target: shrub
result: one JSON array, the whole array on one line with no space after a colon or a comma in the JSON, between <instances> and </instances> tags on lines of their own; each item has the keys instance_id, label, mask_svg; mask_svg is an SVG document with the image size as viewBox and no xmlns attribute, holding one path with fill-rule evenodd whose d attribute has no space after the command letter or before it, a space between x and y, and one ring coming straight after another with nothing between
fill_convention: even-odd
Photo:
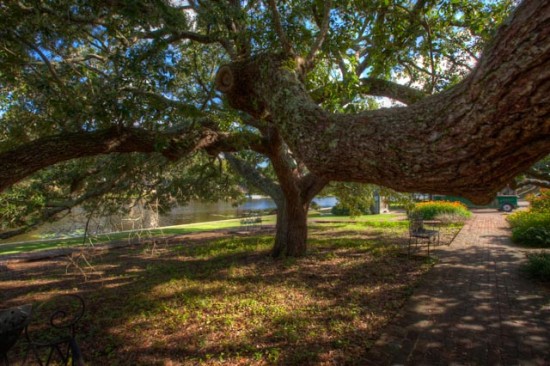
<instances>
[{"instance_id":1,"label":"shrub","mask_svg":"<svg viewBox=\"0 0 550 366\"><path fill-rule=\"evenodd\" d=\"M416 204L411 212L411 214L422 216L423 219L430 220L440 217L448 219L453 218L453 220L458 220L462 221L471 216L471 213L465 205L459 202L439 201L420 202Z\"/></svg>"},{"instance_id":2,"label":"shrub","mask_svg":"<svg viewBox=\"0 0 550 366\"><path fill-rule=\"evenodd\" d=\"M520 211L508 216L508 220L512 228L512 239L516 242L529 246L540 247L550 247L550 213L540 213L529 211Z\"/></svg>"},{"instance_id":3,"label":"shrub","mask_svg":"<svg viewBox=\"0 0 550 366\"><path fill-rule=\"evenodd\" d=\"M371 213L369 208L358 207L356 210L350 210L350 208L346 207L339 203L336 204L336 205L331 208L331 213L336 216L354 216L358 215L365 214L367 215Z\"/></svg>"},{"instance_id":4,"label":"shrub","mask_svg":"<svg viewBox=\"0 0 550 366\"><path fill-rule=\"evenodd\" d=\"M531 208L530 206L530 211L536 213L550 213L550 189L542 189L540 195L538 196L531 195L526 198L530 202Z\"/></svg>"},{"instance_id":5,"label":"shrub","mask_svg":"<svg viewBox=\"0 0 550 366\"><path fill-rule=\"evenodd\" d=\"M536 253L528 254L528 261L523 267L524 270L530 277L544 281L550 281L550 253L542 253Z\"/></svg>"}]
</instances>

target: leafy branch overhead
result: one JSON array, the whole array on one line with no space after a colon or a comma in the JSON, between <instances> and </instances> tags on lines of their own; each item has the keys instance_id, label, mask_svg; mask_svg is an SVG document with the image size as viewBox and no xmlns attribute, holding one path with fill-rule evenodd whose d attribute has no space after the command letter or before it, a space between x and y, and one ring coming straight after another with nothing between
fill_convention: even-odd
<instances>
[{"instance_id":1,"label":"leafy branch overhead","mask_svg":"<svg viewBox=\"0 0 550 366\"><path fill-rule=\"evenodd\" d=\"M188 1L183 3L162 1L61 1L53 3L25 0L3 4L0 34L0 167L0 190L40 170L63 161L100 154L140 152L146 154L160 153L170 160L206 150L211 154L251 150L266 154L264 131L275 131L309 172L323 179L374 183L398 190L461 194L477 201L487 200L493 193L550 152L549 91L550 48L548 23L550 5L545 1L525 0L514 9L513 0L432 2L396 0L390 3L378 1ZM376 102L368 96L387 96L409 106L369 111Z\"/></svg>"}]
</instances>

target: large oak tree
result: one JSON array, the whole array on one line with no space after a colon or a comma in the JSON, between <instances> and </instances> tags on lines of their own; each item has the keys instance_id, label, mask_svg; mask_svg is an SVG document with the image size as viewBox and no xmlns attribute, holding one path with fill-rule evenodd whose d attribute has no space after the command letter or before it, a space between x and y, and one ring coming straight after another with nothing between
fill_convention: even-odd
<instances>
[{"instance_id":1,"label":"large oak tree","mask_svg":"<svg viewBox=\"0 0 550 366\"><path fill-rule=\"evenodd\" d=\"M375 183L404 191L460 194L482 203L510 180L550 152L550 64L550 4L540 0L525 0L506 18L513 2L403 0L385 1L203 1L171 2L161 0L125 2L99 1L11 2L0 7L4 23L0 31L0 66L2 91L0 185L2 190L40 170L67 160L105 154L136 153L159 155L172 162L204 150L213 155L250 149L268 155L280 178L291 176L281 187L290 206L306 208L313 191L329 180ZM369 96L387 96L407 105L368 111ZM296 161L307 166L306 175L287 165L279 146L288 146ZM306 238L296 233L279 237ZM315 177L314 190L310 192L311 177ZM506 19L495 33L494 26Z\"/></svg>"}]
</instances>

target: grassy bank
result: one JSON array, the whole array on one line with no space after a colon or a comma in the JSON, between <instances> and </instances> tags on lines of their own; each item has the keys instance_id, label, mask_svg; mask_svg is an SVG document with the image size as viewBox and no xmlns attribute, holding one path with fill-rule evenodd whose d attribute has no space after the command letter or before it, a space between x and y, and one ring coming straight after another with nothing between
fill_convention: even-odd
<instances>
[{"instance_id":1,"label":"grassy bank","mask_svg":"<svg viewBox=\"0 0 550 366\"><path fill-rule=\"evenodd\" d=\"M113 241L128 240L139 238L149 238L160 237L224 229L236 229L241 227L240 219L224 220L180 225L151 229L128 231L97 235L91 235L86 238L80 237L40 240L12 243L0 244L0 255L14 254L44 250L71 247L86 244L99 245ZM366 215L354 218L330 215L322 215L316 212L312 212L310 216L310 221L348 221L352 220L361 223L371 223L375 226L384 226L386 222L396 222L401 216L395 214L373 215ZM275 224L275 215L269 216L262 216L262 225L271 225ZM387 224L390 225L403 225L401 224Z\"/></svg>"}]
</instances>

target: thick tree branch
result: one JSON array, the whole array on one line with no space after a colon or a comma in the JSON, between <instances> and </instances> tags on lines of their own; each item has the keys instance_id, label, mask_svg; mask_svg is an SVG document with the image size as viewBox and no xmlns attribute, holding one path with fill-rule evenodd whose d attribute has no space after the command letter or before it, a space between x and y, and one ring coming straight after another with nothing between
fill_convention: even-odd
<instances>
[{"instance_id":1,"label":"thick tree branch","mask_svg":"<svg viewBox=\"0 0 550 366\"><path fill-rule=\"evenodd\" d=\"M39 170L58 163L76 158L103 154L136 152L147 153L159 152L171 160L176 160L195 151L208 147L218 142L226 136L207 128L198 130L190 128L171 132L157 133L141 129L113 127L109 129L90 132L65 133L36 140L0 154L0 191Z\"/></svg>"},{"instance_id":2,"label":"thick tree branch","mask_svg":"<svg viewBox=\"0 0 550 366\"><path fill-rule=\"evenodd\" d=\"M327 179L373 183L404 191L457 194L481 203L489 201L496 192L513 178L550 152L550 3L533 0L525 0L497 35L472 74L461 83L446 91L426 98L408 107L385 109L352 115L329 114L312 101L300 79L299 71L294 72L281 65L286 61L283 56L261 55L254 59L221 67L217 79L218 88L225 93L231 105L256 117L269 115L294 153L301 158L312 172Z\"/></svg>"},{"instance_id":3,"label":"thick tree branch","mask_svg":"<svg viewBox=\"0 0 550 366\"><path fill-rule=\"evenodd\" d=\"M243 23L243 19L247 17L243 12L241 1L230 0L226 6L232 8L224 18L227 30L232 34L232 38L237 50L236 58L241 58L250 57L251 48L250 39L247 31L246 30L247 26Z\"/></svg>"},{"instance_id":4,"label":"thick tree branch","mask_svg":"<svg viewBox=\"0 0 550 366\"><path fill-rule=\"evenodd\" d=\"M204 114L195 106L187 103L183 103L178 100L170 99L160 94L137 88L131 87L124 87L121 91L125 92L129 92L135 95L143 96L148 98L159 103L172 107L181 112L183 116L188 116L199 117Z\"/></svg>"},{"instance_id":5,"label":"thick tree branch","mask_svg":"<svg viewBox=\"0 0 550 366\"><path fill-rule=\"evenodd\" d=\"M545 180L550 181L550 172L545 172L532 167L532 168L527 171L526 170L526 175L527 175L531 178L533 178L541 180Z\"/></svg>"},{"instance_id":6,"label":"thick tree branch","mask_svg":"<svg viewBox=\"0 0 550 366\"><path fill-rule=\"evenodd\" d=\"M300 182L301 190L301 196L303 202L310 202L329 182L328 180L322 177L319 177L312 173L308 173L307 175L302 178Z\"/></svg>"},{"instance_id":7,"label":"thick tree branch","mask_svg":"<svg viewBox=\"0 0 550 366\"><path fill-rule=\"evenodd\" d=\"M198 43L209 44L219 42L219 40L217 37L213 37L209 35L200 34L195 32L187 31L179 31L175 33L169 31L164 29L159 29L148 33L143 37L146 38L160 40L169 44L179 41L184 40L190 40Z\"/></svg>"},{"instance_id":8,"label":"thick tree branch","mask_svg":"<svg viewBox=\"0 0 550 366\"><path fill-rule=\"evenodd\" d=\"M159 44L157 48L162 45L167 45L182 41L187 40L203 44L208 44L219 43L226 51L232 60L237 58L237 54L233 46L228 39L206 35L190 31L180 31L173 33L164 29L160 29L148 33L144 35L144 38L155 39Z\"/></svg>"},{"instance_id":9,"label":"thick tree branch","mask_svg":"<svg viewBox=\"0 0 550 366\"><path fill-rule=\"evenodd\" d=\"M234 133L219 132L211 128L211 121L204 119L201 125L164 132L152 132L144 129L114 127L109 129L89 132L66 133L39 139L0 154L0 191L39 170L58 163L72 159L111 153L159 153L171 160L177 160L198 150L204 150L213 156L223 152L232 152L244 150L253 150L260 153L267 153L265 141L256 133L245 131Z\"/></svg>"},{"instance_id":10,"label":"thick tree branch","mask_svg":"<svg viewBox=\"0 0 550 366\"><path fill-rule=\"evenodd\" d=\"M217 155L220 153L228 153L246 150L251 150L266 155L268 152L268 148L265 139L255 133L248 131L241 131L237 133L226 133L220 134L219 138L214 142L211 143L203 149L211 155Z\"/></svg>"}]
</instances>

